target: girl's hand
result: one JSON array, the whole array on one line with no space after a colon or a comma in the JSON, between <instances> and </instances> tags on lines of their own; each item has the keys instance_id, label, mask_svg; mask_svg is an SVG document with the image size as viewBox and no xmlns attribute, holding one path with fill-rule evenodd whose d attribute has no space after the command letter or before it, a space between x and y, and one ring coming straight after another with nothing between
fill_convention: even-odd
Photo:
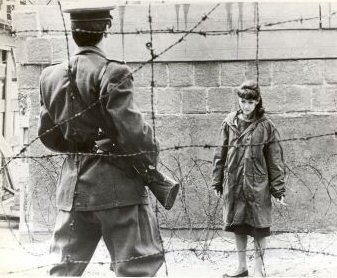
<instances>
[{"instance_id":1,"label":"girl's hand","mask_svg":"<svg viewBox=\"0 0 337 278\"><path fill-rule=\"evenodd\" d=\"M276 202L281 205L286 207L287 206L289 205L286 203L285 204L284 197L284 196L279 197L281 198L276 198Z\"/></svg>"},{"instance_id":2,"label":"girl's hand","mask_svg":"<svg viewBox=\"0 0 337 278\"><path fill-rule=\"evenodd\" d=\"M214 192L216 195L216 196L220 197L223 193L223 189L221 181L220 183L216 183L212 185Z\"/></svg>"},{"instance_id":3,"label":"girl's hand","mask_svg":"<svg viewBox=\"0 0 337 278\"><path fill-rule=\"evenodd\" d=\"M217 197L221 197L222 196L222 192L215 190L214 191L214 192Z\"/></svg>"}]
</instances>

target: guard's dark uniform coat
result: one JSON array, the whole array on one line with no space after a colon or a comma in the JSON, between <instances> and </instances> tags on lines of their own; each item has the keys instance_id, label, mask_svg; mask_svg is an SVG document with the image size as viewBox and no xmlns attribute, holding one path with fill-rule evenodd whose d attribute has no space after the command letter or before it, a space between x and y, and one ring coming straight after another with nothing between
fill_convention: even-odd
<instances>
[{"instance_id":1,"label":"guard's dark uniform coat","mask_svg":"<svg viewBox=\"0 0 337 278\"><path fill-rule=\"evenodd\" d=\"M99 128L117 131L111 136L117 136L113 140L123 147L130 153L137 153L141 151L153 151L155 147L152 136L152 130L133 103L133 86L129 68L116 62L110 62L105 69L107 61L100 50L95 47L86 47L79 50L71 60L72 68L76 62L77 68L76 80L83 102L88 106L97 101L100 96L102 101L81 115L72 120L65 122L58 128L42 137L42 142L50 149L61 152L91 152L94 145L94 141L98 139ZM57 190L57 205L59 209L70 211L73 207L77 210L95 210L122 206L148 203L147 193L141 178L134 175L132 170L122 158L111 161L111 158L86 156L70 156L65 159ZM41 113L39 129L39 136L56 124L66 120L73 116L71 112L72 104L67 90L69 83L66 63L45 68L41 76ZM152 164L155 158L153 154L143 157L146 162ZM80 108L75 108L75 113L80 112ZM117 85L124 78L122 85ZM75 203L72 202L75 194ZM115 166L120 163L120 168Z\"/></svg>"},{"instance_id":2,"label":"guard's dark uniform coat","mask_svg":"<svg viewBox=\"0 0 337 278\"><path fill-rule=\"evenodd\" d=\"M57 205L59 212L53 237L52 252L61 255L61 261L74 260L89 261L102 235L111 255L113 268L118 276L153 276L163 262L162 249L156 220L150 207L144 182L124 159L107 157L73 155L65 157L57 187ZM153 151L158 144L153 140L151 127L144 121L143 117L133 102L133 83L130 69L125 64L107 60L103 52L98 47L80 47L77 53L71 58L70 63L80 95L72 95L69 84L67 62L46 68L42 73L40 81L41 103L41 112L38 132L44 145L54 151L71 153L92 152L96 140L100 139L98 131L103 130L104 135L123 148L123 152L135 153ZM83 264L69 264L57 265L51 270L51 274L64 276L69 275L74 276L81 275L87 264ZM149 155L142 155L141 160L146 164L154 164L157 153L153 152ZM142 257L143 259L128 260L133 257ZM90 107L83 112L83 106ZM55 129L55 124L60 124ZM82 98L80 103L78 97Z\"/></svg>"},{"instance_id":3,"label":"guard's dark uniform coat","mask_svg":"<svg viewBox=\"0 0 337 278\"><path fill-rule=\"evenodd\" d=\"M253 122L241 135L238 129L236 121L238 112L232 112L226 118L222 124L220 131L219 146L223 145L226 147L218 147L215 152L213 164L213 184L222 183L224 190L224 221L226 226L230 225L247 224L257 228L271 227L271 195L277 198L283 195L285 191L284 182L284 167L282 151L279 141L279 135L272 122L264 116L260 119Z\"/></svg>"}]
</instances>

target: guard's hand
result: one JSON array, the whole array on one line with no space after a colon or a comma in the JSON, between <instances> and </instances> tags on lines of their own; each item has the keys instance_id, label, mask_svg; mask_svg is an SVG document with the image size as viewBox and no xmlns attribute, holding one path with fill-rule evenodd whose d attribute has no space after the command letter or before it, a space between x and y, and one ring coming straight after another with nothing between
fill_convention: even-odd
<instances>
[{"instance_id":1,"label":"guard's hand","mask_svg":"<svg viewBox=\"0 0 337 278\"><path fill-rule=\"evenodd\" d=\"M286 203L285 204L284 197L284 196L279 197L281 198L276 198L276 202L282 206L286 206L285 207L289 205Z\"/></svg>"}]
</instances>

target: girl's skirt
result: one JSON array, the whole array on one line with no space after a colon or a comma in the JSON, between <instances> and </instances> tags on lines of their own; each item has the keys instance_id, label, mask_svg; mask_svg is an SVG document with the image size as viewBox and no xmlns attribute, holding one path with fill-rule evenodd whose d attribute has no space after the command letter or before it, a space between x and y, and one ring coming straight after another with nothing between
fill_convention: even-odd
<instances>
[{"instance_id":1,"label":"girl's skirt","mask_svg":"<svg viewBox=\"0 0 337 278\"><path fill-rule=\"evenodd\" d=\"M270 236L270 227L261 228L257 228L249 225L247 224L237 224L235 225L226 225L224 229L226 231L232 232L239 235L248 235L254 237L265 237Z\"/></svg>"}]
</instances>

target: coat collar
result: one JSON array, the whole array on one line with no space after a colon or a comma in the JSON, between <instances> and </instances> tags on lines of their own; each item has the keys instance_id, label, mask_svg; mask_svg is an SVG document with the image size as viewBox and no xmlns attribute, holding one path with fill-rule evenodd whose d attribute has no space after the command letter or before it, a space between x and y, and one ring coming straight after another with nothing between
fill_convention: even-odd
<instances>
[{"instance_id":1,"label":"coat collar","mask_svg":"<svg viewBox=\"0 0 337 278\"><path fill-rule=\"evenodd\" d=\"M77 47L79 48L75 51L75 55L79 55L87 53L96 53L96 54L105 58L106 56L106 55L103 50L102 50L99 48L95 46L86 46L82 47Z\"/></svg>"},{"instance_id":2,"label":"coat collar","mask_svg":"<svg viewBox=\"0 0 337 278\"><path fill-rule=\"evenodd\" d=\"M258 124L259 123L265 121L267 118L264 116L260 117L262 118L257 119L249 125L249 126L244 132L240 134L237 124L237 118L240 112L238 111L231 112L226 118L225 121L239 136L239 138L243 136L249 132L251 132L255 129Z\"/></svg>"},{"instance_id":3,"label":"coat collar","mask_svg":"<svg viewBox=\"0 0 337 278\"><path fill-rule=\"evenodd\" d=\"M228 125L233 126L237 125L235 124L235 120L237 117L239 113L239 111L235 111L230 113L229 113L225 119L225 121Z\"/></svg>"}]
</instances>

